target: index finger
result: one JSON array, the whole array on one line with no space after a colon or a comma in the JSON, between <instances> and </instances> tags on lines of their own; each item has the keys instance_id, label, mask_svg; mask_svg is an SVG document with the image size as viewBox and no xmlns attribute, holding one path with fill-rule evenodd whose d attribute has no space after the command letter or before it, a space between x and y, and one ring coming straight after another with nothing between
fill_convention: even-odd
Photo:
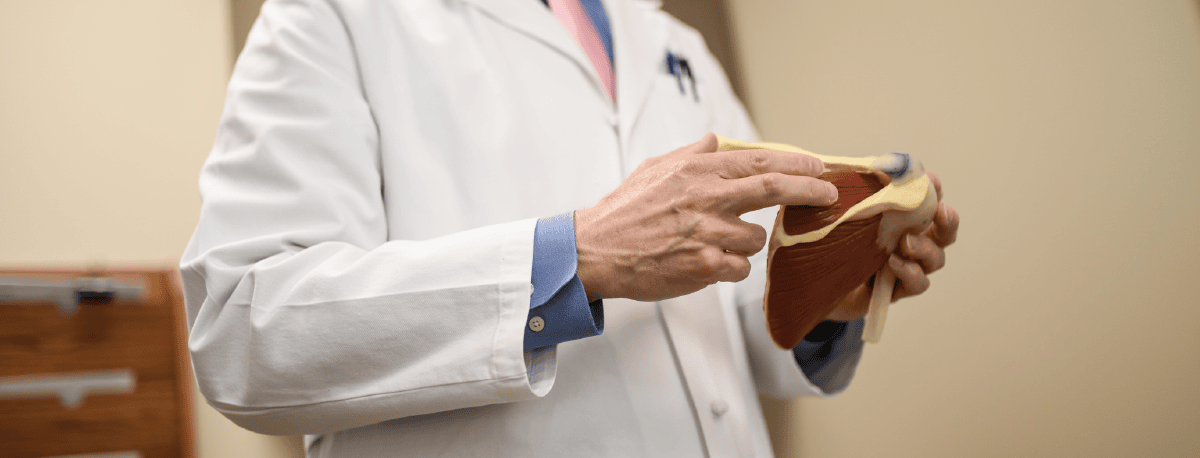
<instances>
[{"instance_id":1,"label":"index finger","mask_svg":"<svg viewBox=\"0 0 1200 458\"><path fill-rule=\"evenodd\" d=\"M720 208L738 215L763 208L781 205L829 206L836 202L838 194L836 187L831 183L814 177L790 175L772 172L739 179L727 180L712 189Z\"/></svg>"},{"instance_id":2,"label":"index finger","mask_svg":"<svg viewBox=\"0 0 1200 458\"><path fill-rule=\"evenodd\" d=\"M704 160L709 161L715 172L720 176L727 179L736 179L771 173L779 173L787 175L817 177L824 171L824 165L819 159L804 154L763 149L735 150L712 153L704 156Z\"/></svg>"}]
</instances>

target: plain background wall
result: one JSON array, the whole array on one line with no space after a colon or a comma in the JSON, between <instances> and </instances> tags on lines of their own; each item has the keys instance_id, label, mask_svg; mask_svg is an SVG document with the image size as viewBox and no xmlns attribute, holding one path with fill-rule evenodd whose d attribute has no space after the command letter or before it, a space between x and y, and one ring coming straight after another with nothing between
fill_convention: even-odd
<instances>
[{"instance_id":1,"label":"plain background wall","mask_svg":"<svg viewBox=\"0 0 1200 458\"><path fill-rule=\"evenodd\" d=\"M0 267L41 266L176 266L199 215L198 171L213 142L231 64L228 0L119 0L40 0L36 1L0 1ZM296 443L241 430L209 407L197 394L197 439L201 458L294 456Z\"/></svg>"},{"instance_id":2,"label":"plain background wall","mask_svg":"<svg viewBox=\"0 0 1200 458\"><path fill-rule=\"evenodd\" d=\"M745 90L763 138L795 144L825 154L857 156L899 151L914 154L944 179L947 201L963 215L959 242L948 251L948 268L932 276L932 289L925 295L893 306L881 344L868 347L854 383L841 397L771 406L779 456L826 457L1200 457L1200 266L1200 196L1200 9L1194 0L820 1L729 0L729 5Z\"/></svg>"},{"instance_id":3,"label":"plain background wall","mask_svg":"<svg viewBox=\"0 0 1200 458\"><path fill-rule=\"evenodd\" d=\"M767 404L780 456L830 457L1195 456L1200 452L1200 346L1197 269L1200 184L1192 177L1200 161L1200 12L1193 1L843 2L728 0L741 76L762 136L830 154L865 155L897 150L915 154L946 181L947 200L963 214L961 238L928 295L895 306L881 345L869 348L854 385L841 398ZM153 1L48 0L0 3L0 265L174 265L198 217L196 175L212 143L234 49L230 0ZM254 435L234 427L200 401L198 428L201 457L281 457L296 453L295 441Z\"/></svg>"}]
</instances>

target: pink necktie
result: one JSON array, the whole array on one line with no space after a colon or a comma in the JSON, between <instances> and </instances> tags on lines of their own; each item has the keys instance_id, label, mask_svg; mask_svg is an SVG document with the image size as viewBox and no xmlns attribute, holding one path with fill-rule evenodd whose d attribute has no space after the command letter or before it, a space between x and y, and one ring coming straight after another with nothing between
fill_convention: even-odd
<instances>
[{"instance_id":1,"label":"pink necktie","mask_svg":"<svg viewBox=\"0 0 1200 458\"><path fill-rule=\"evenodd\" d=\"M611 99L615 100L615 87L614 74L608 58L606 50L593 23L579 0L547 0L553 14L571 34L575 40L583 49Z\"/></svg>"}]
</instances>

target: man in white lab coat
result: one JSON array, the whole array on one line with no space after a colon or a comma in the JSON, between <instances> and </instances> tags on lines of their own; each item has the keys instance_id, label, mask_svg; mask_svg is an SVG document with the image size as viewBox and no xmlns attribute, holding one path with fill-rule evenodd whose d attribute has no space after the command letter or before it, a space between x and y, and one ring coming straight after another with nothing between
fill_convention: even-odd
<instances>
[{"instance_id":1,"label":"man in white lab coat","mask_svg":"<svg viewBox=\"0 0 1200 458\"><path fill-rule=\"evenodd\" d=\"M829 321L795 351L777 349L767 337L762 312L765 231L778 204L826 204L831 196L816 175L821 165L797 155L762 151L716 153L710 132L751 141L758 136L698 34L643 0L604 1L616 90L610 93L571 34L537 0L268 0L236 66L214 149L201 174L202 214L182 263L194 368L207 402L242 427L268 434L307 434L310 456L771 456L757 396L832 395L846 386L857 362L866 285L847 296ZM952 242L958 217L943 205L932 227L892 259L902 297L928 288L925 274L943 266L942 247Z\"/></svg>"}]
</instances>

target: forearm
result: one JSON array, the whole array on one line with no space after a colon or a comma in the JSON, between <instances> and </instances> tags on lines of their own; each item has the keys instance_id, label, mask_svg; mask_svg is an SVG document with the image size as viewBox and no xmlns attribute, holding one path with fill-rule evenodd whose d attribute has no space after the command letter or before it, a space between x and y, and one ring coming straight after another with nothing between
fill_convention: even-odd
<instances>
[{"instance_id":1,"label":"forearm","mask_svg":"<svg viewBox=\"0 0 1200 458\"><path fill-rule=\"evenodd\" d=\"M200 388L211 403L242 427L269 434L297 434L339 430L406 416L535 397L528 384L520 343L528 306L533 219L470 231L424 242L391 241L369 250L344 242L326 242L294 251L283 251L250 264L254 245L267 245L261 239L188 252L183 267L191 327L190 345ZM268 244L288 246L282 239Z\"/></svg>"}]
</instances>

